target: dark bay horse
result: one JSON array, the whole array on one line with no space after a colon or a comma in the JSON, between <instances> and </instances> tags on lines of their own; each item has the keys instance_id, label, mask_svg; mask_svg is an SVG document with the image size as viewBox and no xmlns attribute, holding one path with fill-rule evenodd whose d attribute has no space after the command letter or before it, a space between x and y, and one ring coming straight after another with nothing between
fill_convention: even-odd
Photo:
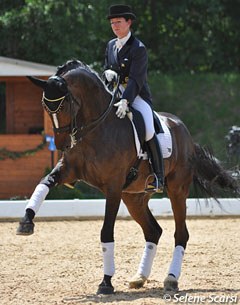
<instances>
[{"instance_id":1,"label":"dark bay horse","mask_svg":"<svg viewBox=\"0 0 240 305\"><path fill-rule=\"evenodd\" d=\"M33 233L34 224L33 219L51 187L61 184L73 184L80 179L99 189L106 197L104 222L101 230L104 276L98 288L98 293L109 294L114 292L111 280L115 270L114 261L114 226L121 199L125 203L132 218L141 226L146 242L139 268L135 276L131 279L129 284L131 288L142 287L149 276L159 240L162 233L161 228L149 209L148 204L152 194L144 191L145 183L151 172L148 160L142 160L139 165L137 178L126 187L126 178L137 160L132 125L128 118L121 119L117 118L113 105L115 98L95 72L79 61L69 61L62 66L58 67L56 74L46 81L30 77L31 81L43 90L43 106L52 120L57 148L63 152L62 157L51 173L42 179L34 191L26 208L26 213L19 225L17 235L29 235ZM159 113L169 129L172 137L172 155L164 160L166 190L171 202L175 223L175 246L168 274L164 282L164 288L166 292L176 292L178 288L178 279L180 275L183 256L189 236L186 224L186 200L189 194L189 189L192 182L202 188L209 196L216 197L214 186L240 194L237 183L231 176L207 150L194 143L190 134L186 127L178 117L167 113Z\"/></svg>"}]
</instances>

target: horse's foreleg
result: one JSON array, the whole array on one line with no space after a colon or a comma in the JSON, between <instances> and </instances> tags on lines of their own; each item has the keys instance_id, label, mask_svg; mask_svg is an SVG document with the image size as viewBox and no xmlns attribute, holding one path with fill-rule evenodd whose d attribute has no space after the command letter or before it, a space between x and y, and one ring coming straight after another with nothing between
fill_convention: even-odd
<instances>
[{"instance_id":1,"label":"horse's foreleg","mask_svg":"<svg viewBox=\"0 0 240 305\"><path fill-rule=\"evenodd\" d=\"M52 172L42 179L35 189L25 209L25 213L24 217L20 220L19 226L16 233L18 235L30 235L34 233L34 225L33 220L35 216L47 195L49 191L49 189L57 184L59 180L60 176L60 163L58 163L54 169L53 168Z\"/></svg>"},{"instance_id":2,"label":"horse's foreleg","mask_svg":"<svg viewBox=\"0 0 240 305\"><path fill-rule=\"evenodd\" d=\"M175 222L175 232L174 236L175 240L175 246L173 254L171 263L169 268L168 275L164 281L164 291L167 293L176 293L178 290L178 280L180 276L181 272L182 264L185 250L189 236L186 224L186 196L185 191L178 196L174 195L169 192L169 196L171 201Z\"/></svg>"},{"instance_id":3,"label":"horse's foreleg","mask_svg":"<svg viewBox=\"0 0 240 305\"><path fill-rule=\"evenodd\" d=\"M146 242L144 250L137 272L129 282L129 288L138 288L142 287L150 275L155 255L156 255L157 245L162 232L161 228L152 214L148 206L148 202L150 197L148 194L129 194L123 193L123 199L127 207L129 212L133 218L141 227L143 231Z\"/></svg>"},{"instance_id":4,"label":"horse's foreleg","mask_svg":"<svg viewBox=\"0 0 240 305\"><path fill-rule=\"evenodd\" d=\"M106 196L105 216L103 226L101 230L101 240L103 260L104 277L98 288L97 294L112 294L114 291L114 287L112 286L111 279L115 272L114 251L114 228L115 222L119 207L121 198L119 193L119 195L110 196L110 195Z\"/></svg>"},{"instance_id":5,"label":"horse's foreleg","mask_svg":"<svg viewBox=\"0 0 240 305\"><path fill-rule=\"evenodd\" d=\"M26 207L25 215L20 222L16 234L19 235L30 235L34 233L34 226L33 219L35 215L39 209L42 203L47 195L49 191L49 187L44 184L40 183L39 183L35 189Z\"/></svg>"}]
</instances>

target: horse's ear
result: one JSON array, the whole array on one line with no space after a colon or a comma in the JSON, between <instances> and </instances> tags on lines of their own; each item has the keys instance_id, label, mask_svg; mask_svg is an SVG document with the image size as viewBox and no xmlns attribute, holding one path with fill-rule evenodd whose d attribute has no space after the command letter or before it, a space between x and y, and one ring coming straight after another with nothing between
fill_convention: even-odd
<instances>
[{"instance_id":1,"label":"horse's ear","mask_svg":"<svg viewBox=\"0 0 240 305\"><path fill-rule=\"evenodd\" d=\"M42 80L34 77L32 76L27 76L27 77L31 82L37 86L43 88L41 89L45 90L47 81L46 80Z\"/></svg>"}]
</instances>

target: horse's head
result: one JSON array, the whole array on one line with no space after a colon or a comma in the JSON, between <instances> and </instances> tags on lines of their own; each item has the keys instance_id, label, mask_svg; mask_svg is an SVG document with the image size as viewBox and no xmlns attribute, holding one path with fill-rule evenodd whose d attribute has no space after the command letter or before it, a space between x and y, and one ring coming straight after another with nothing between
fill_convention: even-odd
<instances>
[{"instance_id":1,"label":"horse's head","mask_svg":"<svg viewBox=\"0 0 240 305\"><path fill-rule=\"evenodd\" d=\"M68 90L67 84L64 78L60 76L54 76L50 77L47 81L43 80L33 77L29 76L28 78L36 85L43 89L43 93L42 102L44 108L48 113L52 121L55 137L55 142L57 149L62 150L71 147L71 140L70 136L73 131L74 127L72 122L71 113L71 104L72 102L70 94Z\"/></svg>"},{"instance_id":2,"label":"horse's head","mask_svg":"<svg viewBox=\"0 0 240 305\"><path fill-rule=\"evenodd\" d=\"M77 60L72 60L58 67L56 74L47 80L43 80L32 77L28 77L33 83L43 89L43 95L42 102L43 106L48 113L52 121L54 130L56 147L61 150L66 150L66 149L74 146L78 140L91 131L102 122L109 113L112 108L114 98L104 84L95 71L94 71L88 66Z\"/></svg>"}]
</instances>

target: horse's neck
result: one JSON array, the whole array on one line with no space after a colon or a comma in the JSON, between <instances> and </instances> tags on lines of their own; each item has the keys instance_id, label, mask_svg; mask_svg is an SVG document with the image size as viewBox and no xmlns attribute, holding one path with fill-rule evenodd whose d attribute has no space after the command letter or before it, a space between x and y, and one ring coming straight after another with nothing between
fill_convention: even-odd
<instances>
[{"instance_id":1,"label":"horse's neck","mask_svg":"<svg viewBox=\"0 0 240 305\"><path fill-rule=\"evenodd\" d=\"M111 96L108 92L97 86L93 89L94 88L89 88L88 93L86 89L81 98L81 108L79 111L79 116L83 123L87 124L92 121L99 119L103 113L107 110L110 104L111 100Z\"/></svg>"}]
</instances>

